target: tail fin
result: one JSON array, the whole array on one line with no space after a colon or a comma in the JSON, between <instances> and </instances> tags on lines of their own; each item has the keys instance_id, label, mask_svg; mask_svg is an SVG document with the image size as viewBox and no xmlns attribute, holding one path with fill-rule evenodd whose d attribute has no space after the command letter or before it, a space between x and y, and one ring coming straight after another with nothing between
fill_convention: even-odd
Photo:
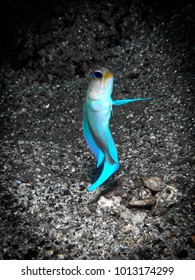
<instances>
[{"instance_id":1,"label":"tail fin","mask_svg":"<svg viewBox=\"0 0 195 280\"><path fill-rule=\"evenodd\" d=\"M115 163L111 165L111 164L106 161L104 162L104 166L101 174L97 181L89 187L88 186L88 191L91 192L95 190L97 188L109 178L112 174L116 172L116 171L119 167L119 163Z\"/></svg>"}]
</instances>

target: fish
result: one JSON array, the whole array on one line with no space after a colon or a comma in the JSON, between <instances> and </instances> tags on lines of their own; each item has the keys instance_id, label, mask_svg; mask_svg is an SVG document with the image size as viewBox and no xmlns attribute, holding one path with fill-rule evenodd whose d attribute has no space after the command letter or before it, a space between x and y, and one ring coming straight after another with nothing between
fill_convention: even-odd
<instances>
[{"instance_id":1,"label":"fish","mask_svg":"<svg viewBox=\"0 0 195 280\"><path fill-rule=\"evenodd\" d=\"M113 91L114 78L112 72L108 69L104 67L101 67L92 74L91 80L87 89L86 95L84 100L83 111L83 119L82 124L83 134L87 144L94 155L97 161L97 168L103 165L102 171L99 177L93 184L88 187L88 191L91 192L99 187L111 176L117 171L120 165L119 163L117 150L116 145L113 138L110 130L109 123L112 112L112 106L114 105L118 106L132 102L139 101L148 100L151 98L136 98L117 100L112 100L111 96Z\"/></svg>"}]
</instances>

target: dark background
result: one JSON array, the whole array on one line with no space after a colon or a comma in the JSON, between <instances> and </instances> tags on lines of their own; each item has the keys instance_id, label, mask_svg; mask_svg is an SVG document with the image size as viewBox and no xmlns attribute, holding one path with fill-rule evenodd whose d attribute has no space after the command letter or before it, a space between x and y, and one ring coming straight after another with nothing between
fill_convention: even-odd
<instances>
[{"instance_id":1,"label":"dark background","mask_svg":"<svg viewBox=\"0 0 195 280\"><path fill-rule=\"evenodd\" d=\"M1 92L0 111L1 122L0 217L0 259L194 259L194 93L194 58L195 18L193 1L79 1L47 0L37 1L8 0L0 2L0 88ZM83 139L81 127L83 101L90 74L99 66L106 66L113 72L115 79L113 99L140 97L152 97L151 101L136 103L118 108L114 108L111 123L111 130L117 146L121 166L119 171L94 193L90 194L86 191L88 185L92 183L98 175L95 168L95 161ZM160 191L153 191L143 184L143 176L147 179L157 177ZM138 201L137 207L132 207L131 201Z\"/></svg>"}]
</instances>

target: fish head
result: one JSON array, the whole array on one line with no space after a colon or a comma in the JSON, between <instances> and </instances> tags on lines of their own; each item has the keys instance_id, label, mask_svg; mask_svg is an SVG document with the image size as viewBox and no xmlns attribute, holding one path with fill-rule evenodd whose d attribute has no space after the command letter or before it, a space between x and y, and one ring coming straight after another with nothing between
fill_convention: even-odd
<instances>
[{"instance_id":1,"label":"fish head","mask_svg":"<svg viewBox=\"0 0 195 280\"><path fill-rule=\"evenodd\" d=\"M106 97L110 97L112 93L113 89L113 75L110 70L104 67L101 68L97 70L95 70L93 74L90 82L88 87L87 94L92 100L98 100L102 99Z\"/></svg>"}]
</instances>

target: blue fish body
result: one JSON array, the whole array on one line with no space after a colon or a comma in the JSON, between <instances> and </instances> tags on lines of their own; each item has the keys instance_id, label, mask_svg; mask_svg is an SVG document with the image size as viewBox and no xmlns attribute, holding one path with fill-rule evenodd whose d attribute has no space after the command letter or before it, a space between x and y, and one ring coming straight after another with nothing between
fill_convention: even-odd
<instances>
[{"instance_id":1,"label":"blue fish body","mask_svg":"<svg viewBox=\"0 0 195 280\"><path fill-rule=\"evenodd\" d=\"M117 151L115 143L111 134L109 126L109 122L111 115L113 105L119 106L127 103L142 100L146 100L150 98L140 98L121 100L117 100L113 101L111 96L113 89L113 75L107 68L102 68L94 72L93 77L89 85L85 99L83 109L83 121L82 125L83 129L84 137L90 149L95 156L97 160L97 168L103 163L103 168L102 172L99 177L95 183L88 187L88 191L92 192L93 191L100 186L119 168L119 164Z\"/></svg>"}]
</instances>

